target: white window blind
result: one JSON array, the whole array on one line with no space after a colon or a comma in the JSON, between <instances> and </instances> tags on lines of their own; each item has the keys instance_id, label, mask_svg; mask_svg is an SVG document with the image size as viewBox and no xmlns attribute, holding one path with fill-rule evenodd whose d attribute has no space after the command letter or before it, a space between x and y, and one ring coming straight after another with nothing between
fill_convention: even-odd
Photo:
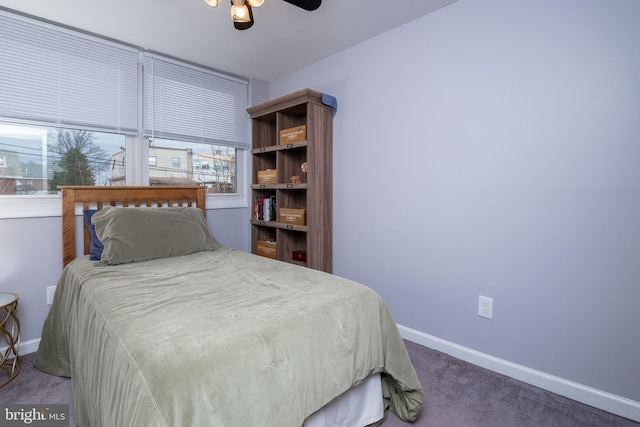
<instances>
[{"instance_id":1,"label":"white window blind","mask_svg":"<svg viewBox=\"0 0 640 427\"><path fill-rule=\"evenodd\" d=\"M0 118L5 120L71 128L76 127L99 131L137 134L137 75L138 53L137 49L21 16L0 11Z\"/></svg>"},{"instance_id":2,"label":"white window blind","mask_svg":"<svg viewBox=\"0 0 640 427\"><path fill-rule=\"evenodd\" d=\"M145 136L175 140L206 143L244 148L249 148L249 122L246 110L247 106L247 82L235 79L205 69L169 59L156 54L145 53L144 68L144 95L143 124Z\"/></svg>"}]
</instances>

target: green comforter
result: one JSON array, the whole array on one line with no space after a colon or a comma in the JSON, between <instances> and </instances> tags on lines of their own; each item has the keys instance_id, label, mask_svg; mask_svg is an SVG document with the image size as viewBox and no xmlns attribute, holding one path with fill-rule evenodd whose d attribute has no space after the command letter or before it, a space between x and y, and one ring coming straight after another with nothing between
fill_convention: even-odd
<instances>
[{"instance_id":1,"label":"green comforter","mask_svg":"<svg viewBox=\"0 0 640 427\"><path fill-rule=\"evenodd\" d=\"M35 366L52 374L71 377L77 422L83 427L119 426L239 426L300 427L306 417L373 373L383 373L383 391L386 405L404 420L415 420L421 411L423 392L395 323L382 299L369 288L344 278L226 248L192 255L111 266L99 265L85 257L77 259L65 269L59 281L53 305L44 325Z\"/></svg>"}]
</instances>

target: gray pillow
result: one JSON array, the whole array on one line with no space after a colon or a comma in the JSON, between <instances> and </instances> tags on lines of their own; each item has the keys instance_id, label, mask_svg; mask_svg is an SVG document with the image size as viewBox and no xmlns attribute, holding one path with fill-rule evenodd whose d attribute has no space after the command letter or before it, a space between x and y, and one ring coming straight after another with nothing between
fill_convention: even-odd
<instances>
[{"instance_id":1,"label":"gray pillow","mask_svg":"<svg viewBox=\"0 0 640 427\"><path fill-rule=\"evenodd\" d=\"M222 247L211 234L201 210L197 208L184 207L168 208L124 208L108 206L93 214L91 221L94 226L98 239L105 245L99 262L105 264L114 265L138 261L191 254L201 251L214 250Z\"/></svg>"}]
</instances>

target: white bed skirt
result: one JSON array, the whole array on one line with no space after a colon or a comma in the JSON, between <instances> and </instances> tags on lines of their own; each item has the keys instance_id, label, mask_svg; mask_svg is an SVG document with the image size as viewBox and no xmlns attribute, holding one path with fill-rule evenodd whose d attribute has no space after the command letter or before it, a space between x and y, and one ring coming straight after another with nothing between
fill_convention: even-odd
<instances>
[{"instance_id":1,"label":"white bed skirt","mask_svg":"<svg viewBox=\"0 0 640 427\"><path fill-rule=\"evenodd\" d=\"M363 427L373 423L382 419L384 410L383 405L380 374L376 374L368 378L360 384L333 400L325 407L308 417L302 427Z\"/></svg>"}]
</instances>

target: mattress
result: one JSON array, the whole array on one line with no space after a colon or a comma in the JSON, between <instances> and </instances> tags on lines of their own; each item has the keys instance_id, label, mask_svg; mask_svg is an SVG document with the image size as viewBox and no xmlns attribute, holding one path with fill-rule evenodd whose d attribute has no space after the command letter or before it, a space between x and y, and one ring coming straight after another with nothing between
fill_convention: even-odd
<instances>
[{"instance_id":1,"label":"mattress","mask_svg":"<svg viewBox=\"0 0 640 427\"><path fill-rule=\"evenodd\" d=\"M377 422L383 418L384 412L380 373L369 377L362 383L357 386L352 388L340 396L336 398L325 407L308 417L305 421L303 427L364 427Z\"/></svg>"}]
</instances>

